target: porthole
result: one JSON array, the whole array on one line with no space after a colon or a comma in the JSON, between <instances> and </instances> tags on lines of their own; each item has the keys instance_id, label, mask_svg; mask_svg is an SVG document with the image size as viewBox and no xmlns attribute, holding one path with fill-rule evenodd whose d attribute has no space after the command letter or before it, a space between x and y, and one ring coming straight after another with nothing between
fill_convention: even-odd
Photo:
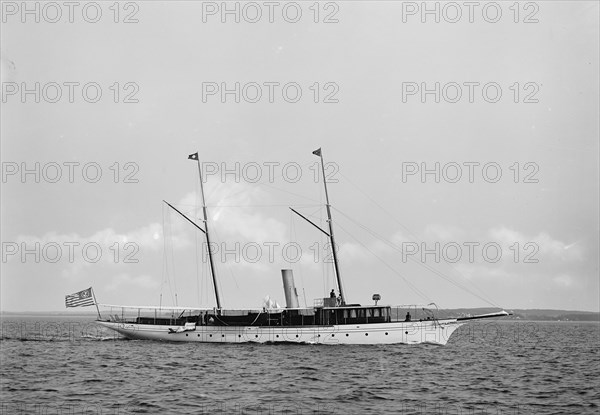
<instances>
[{"instance_id":1,"label":"porthole","mask_svg":"<svg viewBox=\"0 0 600 415\"><path fill-rule=\"evenodd\" d=\"M212 334L209 335L212 339L213 335Z\"/></svg>"},{"instance_id":2,"label":"porthole","mask_svg":"<svg viewBox=\"0 0 600 415\"><path fill-rule=\"evenodd\" d=\"M368 336L368 333L365 333L365 336Z\"/></svg>"},{"instance_id":3,"label":"porthole","mask_svg":"<svg viewBox=\"0 0 600 415\"><path fill-rule=\"evenodd\" d=\"M385 332L385 335L388 335L388 332Z\"/></svg>"},{"instance_id":4,"label":"porthole","mask_svg":"<svg viewBox=\"0 0 600 415\"><path fill-rule=\"evenodd\" d=\"M197 337L200 337L200 334L197 334Z\"/></svg>"},{"instance_id":5,"label":"porthole","mask_svg":"<svg viewBox=\"0 0 600 415\"><path fill-rule=\"evenodd\" d=\"M222 337L225 337L224 333L223 335L222 333Z\"/></svg>"},{"instance_id":6,"label":"porthole","mask_svg":"<svg viewBox=\"0 0 600 415\"><path fill-rule=\"evenodd\" d=\"M330 335L333 337L335 337L335 334Z\"/></svg>"},{"instance_id":7,"label":"porthole","mask_svg":"<svg viewBox=\"0 0 600 415\"><path fill-rule=\"evenodd\" d=\"M405 331L405 334L408 334L408 331Z\"/></svg>"},{"instance_id":8,"label":"porthole","mask_svg":"<svg viewBox=\"0 0 600 415\"><path fill-rule=\"evenodd\" d=\"M255 338L258 338L258 335L255 335Z\"/></svg>"},{"instance_id":9,"label":"porthole","mask_svg":"<svg viewBox=\"0 0 600 415\"><path fill-rule=\"evenodd\" d=\"M186 337L188 337L188 333L186 333Z\"/></svg>"},{"instance_id":10,"label":"porthole","mask_svg":"<svg viewBox=\"0 0 600 415\"><path fill-rule=\"evenodd\" d=\"M241 338L241 335L238 335L238 338Z\"/></svg>"},{"instance_id":11,"label":"porthole","mask_svg":"<svg viewBox=\"0 0 600 415\"><path fill-rule=\"evenodd\" d=\"M279 338L279 335L276 335L276 338Z\"/></svg>"},{"instance_id":12,"label":"porthole","mask_svg":"<svg viewBox=\"0 0 600 415\"><path fill-rule=\"evenodd\" d=\"M348 335L350 334L346 333L346 337L350 336Z\"/></svg>"},{"instance_id":13,"label":"porthole","mask_svg":"<svg viewBox=\"0 0 600 415\"><path fill-rule=\"evenodd\" d=\"M294 337L298 338L300 336L297 335Z\"/></svg>"}]
</instances>

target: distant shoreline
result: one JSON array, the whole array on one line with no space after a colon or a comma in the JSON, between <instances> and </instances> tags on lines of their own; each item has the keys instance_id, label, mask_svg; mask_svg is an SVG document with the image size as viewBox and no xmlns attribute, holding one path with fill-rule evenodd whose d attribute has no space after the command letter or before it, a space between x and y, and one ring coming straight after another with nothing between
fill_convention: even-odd
<instances>
[{"instance_id":1,"label":"distant shoreline","mask_svg":"<svg viewBox=\"0 0 600 415\"><path fill-rule=\"evenodd\" d=\"M583 322L600 322L600 312L544 309L515 309L511 310L505 310L514 313L510 316L502 318L502 320L521 321L560 321ZM41 311L21 311L17 312L11 311L0 311L0 319L7 317L16 317L20 316L27 317L66 317L70 318L79 317L96 319L97 315L96 310L87 312L80 311L76 312L62 311L45 312ZM448 316L464 316L487 313L498 310L495 308L462 308L458 309L440 309L438 313Z\"/></svg>"}]
</instances>

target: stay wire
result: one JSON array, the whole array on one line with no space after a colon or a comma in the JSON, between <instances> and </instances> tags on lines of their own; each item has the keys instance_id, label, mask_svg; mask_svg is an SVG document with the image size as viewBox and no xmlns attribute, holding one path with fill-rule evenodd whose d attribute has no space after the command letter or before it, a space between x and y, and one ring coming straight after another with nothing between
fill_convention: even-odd
<instances>
[{"instance_id":1,"label":"stay wire","mask_svg":"<svg viewBox=\"0 0 600 415\"><path fill-rule=\"evenodd\" d=\"M417 239L421 238L417 235L401 223L388 211L380 205L357 185L347 176L340 172L340 175L350 184L361 193L370 201L389 216L397 224ZM459 285L459 286L478 298L495 307L502 308L492 301L475 283L471 282L471 284L481 295L476 294L465 288ZM449 278L442 273L421 263L416 262L443 278ZM457 269L449 264L446 264L461 277L466 278ZM383 241L386 242L385 238L379 238ZM451 279L449 282L453 283ZM393 248L397 249L399 248L395 247ZM353 220L347 216L346 217Z\"/></svg>"},{"instance_id":2,"label":"stay wire","mask_svg":"<svg viewBox=\"0 0 600 415\"><path fill-rule=\"evenodd\" d=\"M408 259L421 266L443 279L455 286L465 291L490 305L500 308L502 308L489 299L471 290L467 287L432 267L407 255ZM393 243L347 215L343 212L336 208L333 208L339 213L358 226L370 234L375 238L380 240L393 249L404 254L404 251Z\"/></svg>"}]
</instances>

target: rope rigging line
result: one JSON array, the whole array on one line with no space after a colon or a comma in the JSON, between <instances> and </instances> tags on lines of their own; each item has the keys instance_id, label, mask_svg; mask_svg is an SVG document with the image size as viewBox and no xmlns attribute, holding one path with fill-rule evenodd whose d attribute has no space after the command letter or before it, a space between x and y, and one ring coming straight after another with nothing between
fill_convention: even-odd
<instances>
[{"instance_id":1,"label":"rope rigging line","mask_svg":"<svg viewBox=\"0 0 600 415\"><path fill-rule=\"evenodd\" d=\"M402 228L417 239L421 238L397 220L392 214L379 204L365 192L348 177L340 172L341 176L356 189L366 197L370 201L385 213L396 223ZM472 281L471 284L481 295L474 293L464 286L457 285L459 287L487 303L495 307L502 308L489 299L485 293ZM428 268L424 263L416 262L445 279L448 278L442 273L432 268ZM447 263L445 264L462 278L465 278L463 274L454 267ZM383 238L377 235L376 237L387 243L390 242ZM362 225L357 224L369 232L371 232L370 230ZM402 252L397 247L393 246L391 247ZM453 280L447 280L450 282L456 285ZM345 215L349 220L354 220L346 215ZM414 260L412 257L408 259Z\"/></svg>"},{"instance_id":2,"label":"rope rigging line","mask_svg":"<svg viewBox=\"0 0 600 415\"><path fill-rule=\"evenodd\" d=\"M245 208L268 207L296 207L301 208L310 207L314 207L319 206L315 204L305 205L291 205L288 203L285 204L274 204L252 205L248 204L240 205L207 205L207 208Z\"/></svg>"},{"instance_id":3,"label":"rope rigging line","mask_svg":"<svg viewBox=\"0 0 600 415\"><path fill-rule=\"evenodd\" d=\"M285 193L299 197L316 203L317 201L313 199L306 196L295 193L288 190L282 189L272 185L265 183L259 182L247 184L254 184L259 186L263 186L269 188ZM222 200L235 196L242 193L247 192L247 189L243 189L234 193L232 188L229 193L222 198ZM219 186L215 186L208 194L206 200L210 199L217 190ZM299 166L302 170L308 166L315 164L311 162ZM273 177L273 180L282 178L286 179L285 178L282 172L277 177ZM226 184L226 181L221 182ZM207 183L206 179L204 182Z\"/></svg>"},{"instance_id":4,"label":"rope rigging line","mask_svg":"<svg viewBox=\"0 0 600 415\"><path fill-rule=\"evenodd\" d=\"M339 174L350 184L361 193L372 203L375 205L385 213L397 224L410 234L416 238L420 238L417 235L401 223L388 211L376 201L372 198L357 185L345 175L340 172Z\"/></svg>"},{"instance_id":5,"label":"rope rigging line","mask_svg":"<svg viewBox=\"0 0 600 415\"><path fill-rule=\"evenodd\" d=\"M237 280L233 271L231 267L227 261L220 261L225 264L225 266L228 270L232 278L237 289L239 289L239 284L238 286ZM221 241L222 241L216 229L212 229L211 232L213 232L214 235L216 235L216 240Z\"/></svg>"},{"instance_id":6,"label":"rope rigging line","mask_svg":"<svg viewBox=\"0 0 600 415\"><path fill-rule=\"evenodd\" d=\"M163 280L161 283L161 299L165 282L168 286L172 304L175 304L176 286L175 282L174 257L172 242L172 234L170 210L166 210L163 203L162 221L163 229L163 260L164 264L163 271ZM173 285L175 285L175 292L173 292L173 286L171 285L171 281L169 269L169 260L170 258L173 270ZM167 219L165 222L165 216Z\"/></svg>"},{"instance_id":7,"label":"rope rigging line","mask_svg":"<svg viewBox=\"0 0 600 415\"><path fill-rule=\"evenodd\" d=\"M296 229L294 225L294 222L295 216L292 211L289 212L290 218L290 240L296 242L297 240L297 234ZM304 301L305 307L307 307L306 300L305 291L304 274L302 271L302 267L298 267L298 272L300 276L300 278L302 289L304 293Z\"/></svg>"},{"instance_id":8,"label":"rope rigging line","mask_svg":"<svg viewBox=\"0 0 600 415\"><path fill-rule=\"evenodd\" d=\"M293 192L283 189L270 185L262 183L258 183L259 186L263 186L272 189L280 191L284 193L285 193L308 200L315 203L318 203L318 201L312 198Z\"/></svg>"},{"instance_id":9,"label":"rope rigging line","mask_svg":"<svg viewBox=\"0 0 600 415\"><path fill-rule=\"evenodd\" d=\"M420 290L405 277L393 267L367 247L366 245L356 238L347 230L343 227L337 222L337 226L348 235L380 261L394 273L402 278L402 279L408 286L411 289L420 297L425 301L430 302L431 300L427 297L425 293Z\"/></svg>"},{"instance_id":10,"label":"rope rigging line","mask_svg":"<svg viewBox=\"0 0 600 415\"><path fill-rule=\"evenodd\" d=\"M335 287L338 285L334 281L334 274L335 272L331 263L328 264L326 260L327 256L325 254L325 248L330 241L327 238L327 242L322 242L325 240L323 234L321 233L319 234L320 240L320 246L323 246L323 259L324 260L320 261L322 270L323 280L323 295L327 295L329 291L329 287ZM322 224L324 220L325 208L325 194L324 187L319 187L319 203L321 208L316 211L314 215L319 212L319 218L318 223ZM330 247L331 249L335 249L334 247ZM339 286L338 289L339 292Z\"/></svg>"},{"instance_id":11,"label":"rope rigging line","mask_svg":"<svg viewBox=\"0 0 600 415\"><path fill-rule=\"evenodd\" d=\"M448 276L428 265L409 256L406 258L423 267L438 276L455 286L465 291L490 305L500 308L499 306L489 299L482 295L480 295L470 289L466 286L454 280ZM377 233L355 220L335 207L334 209L346 218L370 234L375 238L380 240L393 249L401 253L405 253L393 243ZM480 289L477 287L473 284L475 288ZM458 274L464 278L460 273Z\"/></svg>"},{"instance_id":12,"label":"rope rigging line","mask_svg":"<svg viewBox=\"0 0 600 415\"><path fill-rule=\"evenodd\" d=\"M195 260L196 270L196 278L197 296L197 300L198 304L201 304L201 288L200 290L201 282L201 276L202 274L200 268L200 263L201 261L199 257L199 251L198 247L199 243L198 238L198 234L199 233L195 232L195 242L196 246L195 253L196 262Z\"/></svg>"}]
</instances>

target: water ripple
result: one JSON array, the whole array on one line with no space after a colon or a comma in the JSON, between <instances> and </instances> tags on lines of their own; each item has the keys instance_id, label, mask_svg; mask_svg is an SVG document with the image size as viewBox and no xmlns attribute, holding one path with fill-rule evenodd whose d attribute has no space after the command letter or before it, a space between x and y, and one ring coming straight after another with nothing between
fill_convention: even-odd
<instances>
[{"instance_id":1,"label":"water ripple","mask_svg":"<svg viewBox=\"0 0 600 415\"><path fill-rule=\"evenodd\" d=\"M599 326L592 323L534 323L494 322L494 337L486 336L485 327L462 327L444 348L424 345L361 346L189 344L131 341L100 331L91 335L71 330L63 321L52 322L63 331L52 330L48 336L32 322L17 321L11 327L37 327L34 332L9 333L0 339L0 391L6 413L44 413L40 406L48 413L96 413L259 414L381 414L468 413L597 414L600 403L600 367Z\"/></svg>"}]
</instances>

